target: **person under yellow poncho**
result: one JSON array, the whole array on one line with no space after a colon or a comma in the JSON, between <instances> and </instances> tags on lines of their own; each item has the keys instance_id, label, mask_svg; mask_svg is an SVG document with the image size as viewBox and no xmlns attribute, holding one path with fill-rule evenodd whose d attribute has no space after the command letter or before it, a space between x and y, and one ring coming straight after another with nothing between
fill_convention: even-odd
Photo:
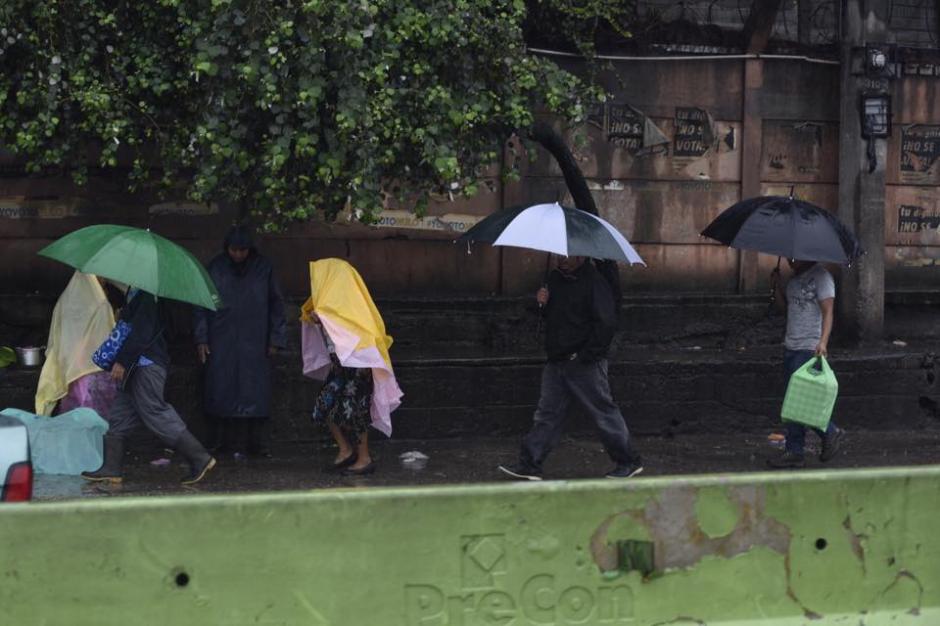
<instances>
[{"instance_id":1,"label":"person under yellow poncho","mask_svg":"<svg viewBox=\"0 0 940 626\"><path fill-rule=\"evenodd\" d=\"M92 408L104 417L117 390L108 374L100 370L91 360L92 354L109 335L115 323L112 308L97 277L76 271L58 300L53 312L46 352L46 358L39 380L35 401L36 415L52 415L61 400L60 412L80 407Z\"/></svg>"},{"instance_id":2,"label":"person under yellow poncho","mask_svg":"<svg viewBox=\"0 0 940 626\"><path fill-rule=\"evenodd\" d=\"M348 450L345 440L337 434L332 417L342 411L356 414L356 421L359 426L367 415L373 427L388 435L392 433L391 414L401 403L402 393L395 378L389 354L393 339L386 334L384 323L361 277L352 265L340 259L325 259L310 263L311 295L302 307L303 371L306 376L327 381L320 394L314 416L323 414L340 446L340 453L334 466L339 469L348 466L351 473L367 473L355 471L372 466ZM358 394L344 395L348 390L359 387ZM361 447L359 454L368 454L367 447ZM365 427L358 434L365 436Z\"/></svg>"}]
</instances>

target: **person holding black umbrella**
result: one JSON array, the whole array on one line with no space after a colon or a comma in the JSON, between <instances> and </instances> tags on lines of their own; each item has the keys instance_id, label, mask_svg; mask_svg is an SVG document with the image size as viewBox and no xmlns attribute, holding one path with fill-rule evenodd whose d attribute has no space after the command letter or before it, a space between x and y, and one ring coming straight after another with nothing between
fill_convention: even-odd
<instances>
[{"instance_id":1,"label":"person holding black umbrella","mask_svg":"<svg viewBox=\"0 0 940 626\"><path fill-rule=\"evenodd\" d=\"M787 316L784 363L784 368L787 380L802 366L814 356L828 357L828 343L832 332L834 315L835 287L834 279L822 264L811 261L789 259L789 264L793 274L786 285L785 293L780 289L780 267L774 269L771 278L777 292L776 301L786 308ZM795 421L786 421L786 439L785 448L779 456L768 459L768 466L777 469L799 468L805 466L805 444L806 426ZM831 421L825 431L815 430L822 440L820 461L827 462L836 455L840 447L844 432Z\"/></svg>"},{"instance_id":2,"label":"person holding black umbrella","mask_svg":"<svg viewBox=\"0 0 940 626\"><path fill-rule=\"evenodd\" d=\"M755 251L778 256L778 266L771 275L774 286L772 300L786 307L787 313L784 364L787 380L802 366L814 356L826 357L833 324L835 289L833 277L821 263L835 263L849 266L865 252L855 235L830 212L806 201L794 198L792 188L789 196L763 196L744 200L725 210L702 231L702 235L737 249ZM805 463L805 426L787 420L786 446L780 456L767 460L770 467L779 469L803 467ZM829 461L837 454L844 432L831 422L825 432L817 431L822 439L821 462ZM793 275L786 285L785 293L780 290L779 261L781 257L788 259Z\"/></svg>"},{"instance_id":3,"label":"person holding black umbrella","mask_svg":"<svg viewBox=\"0 0 940 626\"><path fill-rule=\"evenodd\" d=\"M546 319L545 344L548 362L543 369L540 396L532 428L522 441L519 463L512 465L500 465L499 470L511 477L522 480L541 480L543 463L560 436L568 407L572 399L578 400L596 423L602 443L616 466L605 475L609 478L627 478L640 473L643 469L640 457L633 449L623 415L612 397L608 377L607 355L616 328L616 309L611 287L591 261L579 256L559 257L557 269L550 274L547 286L538 291L536 297Z\"/></svg>"}]
</instances>

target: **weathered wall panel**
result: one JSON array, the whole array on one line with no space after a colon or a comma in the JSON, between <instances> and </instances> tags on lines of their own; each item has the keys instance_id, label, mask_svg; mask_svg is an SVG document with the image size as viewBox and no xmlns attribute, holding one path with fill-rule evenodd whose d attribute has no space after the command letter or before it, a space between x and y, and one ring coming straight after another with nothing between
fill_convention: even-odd
<instances>
[{"instance_id":1,"label":"weathered wall panel","mask_svg":"<svg viewBox=\"0 0 940 626\"><path fill-rule=\"evenodd\" d=\"M935 289L940 282L940 187L940 115L937 107L940 102L940 79L906 74L894 83L894 111L892 135L889 141L886 172L885 227L885 282L887 288L905 290Z\"/></svg>"},{"instance_id":2,"label":"weathered wall panel","mask_svg":"<svg viewBox=\"0 0 940 626\"><path fill-rule=\"evenodd\" d=\"M763 126L761 170L761 180L767 182L817 182L838 183L839 140L837 123L826 122L779 120L764 120Z\"/></svg>"},{"instance_id":3,"label":"weathered wall panel","mask_svg":"<svg viewBox=\"0 0 940 626\"><path fill-rule=\"evenodd\" d=\"M760 108L764 119L783 119L801 121L839 121L839 65L808 63L795 60L776 60L766 59L764 63L764 79L759 94Z\"/></svg>"},{"instance_id":4,"label":"weathered wall panel","mask_svg":"<svg viewBox=\"0 0 940 626\"><path fill-rule=\"evenodd\" d=\"M817 184L813 183L765 182L761 184L761 195L776 195L787 196L792 191L794 197L803 199L835 213L838 205L838 184L824 183Z\"/></svg>"},{"instance_id":5,"label":"weathered wall panel","mask_svg":"<svg viewBox=\"0 0 940 626\"><path fill-rule=\"evenodd\" d=\"M601 73L601 80L617 101L626 101L650 116L658 118L673 118L675 107L699 107L709 110L715 119L737 121L742 119L742 106L743 66L741 61L732 59L718 60L655 61L628 60L611 62L612 70ZM562 65L574 71L579 71L578 65L569 61L561 61Z\"/></svg>"},{"instance_id":6,"label":"weathered wall panel","mask_svg":"<svg viewBox=\"0 0 940 626\"><path fill-rule=\"evenodd\" d=\"M893 88L894 96L892 100L894 111L894 124L935 124L940 123L938 116L940 109L940 80L934 77L922 77L905 75L904 77L894 82Z\"/></svg>"}]
</instances>

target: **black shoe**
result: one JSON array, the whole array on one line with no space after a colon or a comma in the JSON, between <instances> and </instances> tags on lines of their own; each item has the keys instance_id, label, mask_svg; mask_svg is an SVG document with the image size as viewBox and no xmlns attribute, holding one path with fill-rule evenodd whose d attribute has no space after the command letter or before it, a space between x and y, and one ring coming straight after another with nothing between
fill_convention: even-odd
<instances>
[{"instance_id":1,"label":"black shoe","mask_svg":"<svg viewBox=\"0 0 940 626\"><path fill-rule=\"evenodd\" d=\"M205 465L198 469L192 469L191 473L180 480L181 484L186 485L191 485L197 483L203 479L207 474L211 470L216 466L216 459L210 456Z\"/></svg>"},{"instance_id":2,"label":"black shoe","mask_svg":"<svg viewBox=\"0 0 940 626\"><path fill-rule=\"evenodd\" d=\"M841 447L845 431L837 427L830 433L822 436L822 446L819 458L820 462L827 462L833 459L838 453Z\"/></svg>"},{"instance_id":3,"label":"black shoe","mask_svg":"<svg viewBox=\"0 0 940 626\"><path fill-rule=\"evenodd\" d=\"M534 481L541 481L542 479L541 471L532 469L520 464L517 465L509 466L498 465L498 469L504 473L516 479Z\"/></svg>"},{"instance_id":4,"label":"black shoe","mask_svg":"<svg viewBox=\"0 0 940 626\"><path fill-rule=\"evenodd\" d=\"M331 472L339 472L352 465L358 460L358 456L356 452L354 452L342 460L331 464L326 467L324 471Z\"/></svg>"},{"instance_id":5,"label":"black shoe","mask_svg":"<svg viewBox=\"0 0 940 626\"><path fill-rule=\"evenodd\" d=\"M187 430L182 433L175 447L178 452L185 458L190 467L190 473L181 479L181 484L188 485L194 484L202 480L210 470L214 468L216 464L216 459L211 456L197 439Z\"/></svg>"},{"instance_id":6,"label":"black shoe","mask_svg":"<svg viewBox=\"0 0 940 626\"><path fill-rule=\"evenodd\" d=\"M122 484L122 470L124 451L124 440L118 437L106 435L104 437L103 461L102 465L98 470L82 472L81 475L83 479L93 482L104 482L112 484Z\"/></svg>"},{"instance_id":7,"label":"black shoe","mask_svg":"<svg viewBox=\"0 0 940 626\"><path fill-rule=\"evenodd\" d=\"M357 468L347 467L346 469L342 470L342 474L348 476L360 476L369 475L375 473L377 467L375 462L373 461L367 465L361 468Z\"/></svg>"},{"instance_id":8,"label":"black shoe","mask_svg":"<svg viewBox=\"0 0 940 626\"><path fill-rule=\"evenodd\" d=\"M805 459L804 455L797 454L790 451L785 451L777 457L767 459L768 466L774 469L790 469L803 468L805 465Z\"/></svg>"},{"instance_id":9,"label":"black shoe","mask_svg":"<svg viewBox=\"0 0 940 626\"><path fill-rule=\"evenodd\" d=\"M644 470L643 466L639 463L634 463L627 465L619 465L604 476L609 479L628 478L638 475Z\"/></svg>"}]
</instances>

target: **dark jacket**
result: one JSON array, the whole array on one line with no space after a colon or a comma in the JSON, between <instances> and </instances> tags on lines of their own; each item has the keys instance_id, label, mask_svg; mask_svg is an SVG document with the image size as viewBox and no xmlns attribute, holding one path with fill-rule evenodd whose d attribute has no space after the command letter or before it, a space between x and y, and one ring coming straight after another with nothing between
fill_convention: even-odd
<instances>
[{"instance_id":1,"label":"dark jacket","mask_svg":"<svg viewBox=\"0 0 940 626\"><path fill-rule=\"evenodd\" d=\"M252 249L249 258L241 265L234 264L226 253L219 254L209 263L208 272L217 287L224 306L216 312L198 308L194 312L194 339L197 344L208 344L210 349L206 369L204 404L206 412L217 417L266 417L270 415L271 388L269 346L286 347L286 323L283 302L269 261Z\"/></svg>"},{"instance_id":2,"label":"dark jacket","mask_svg":"<svg viewBox=\"0 0 940 626\"><path fill-rule=\"evenodd\" d=\"M127 302L121 312L120 319L131 325L131 331L114 360L123 366L128 373L124 380L128 379L140 357L143 356L166 369L170 362L164 330L165 326L158 300L154 295L141 290Z\"/></svg>"},{"instance_id":3,"label":"dark jacket","mask_svg":"<svg viewBox=\"0 0 940 626\"><path fill-rule=\"evenodd\" d=\"M558 270L553 271L548 278L549 301L544 310L546 321L545 347L549 361L567 360L574 355L582 362L594 362L606 357L616 329L616 310L611 289L606 279L601 275L590 261L586 261L573 275L566 275Z\"/></svg>"}]
</instances>

